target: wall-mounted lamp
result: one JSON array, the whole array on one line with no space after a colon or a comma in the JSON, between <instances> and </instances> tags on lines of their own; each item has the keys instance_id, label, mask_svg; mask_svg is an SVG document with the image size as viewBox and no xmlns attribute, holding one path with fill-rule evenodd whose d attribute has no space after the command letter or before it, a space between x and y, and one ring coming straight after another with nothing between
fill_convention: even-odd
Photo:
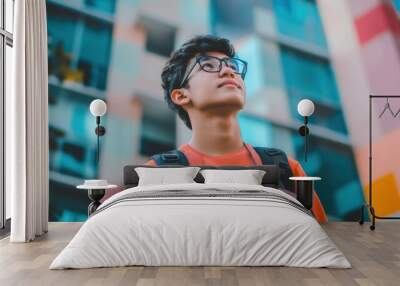
<instances>
[{"instance_id":1,"label":"wall-mounted lamp","mask_svg":"<svg viewBox=\"0 0 400 286\"><path fill-rule=\"evenodd\" d=\"M104 115L107 111L107 107L106 103L102 100L98 99L91 101L90 107L90 111L92 115L96 117L96 122L97 126L95 130L95 134L97 135L97 163L99 163L99 156L100 150L99 137L104 135L106 131L104 126L100 126L100 117Z\"/></svg>"},{"instance_id":2,"label":"wall-mounted lamp","mask_svg":"<svg viewBox=\"0 0 400 286\"><path fill-rule=\"evenodd\" d=\"M311 100L307 99L302 99L298 104L297 109L299 114L304 117L304 125L302 125L299 129L299 131L300 135L305 137L305 152L304 150L305 161L307 161L307 155L308 141L309 129L307 125L308 123L308 117L312 115L314 112L315 108L314 104Z\"/></svg>"}]
</instances>

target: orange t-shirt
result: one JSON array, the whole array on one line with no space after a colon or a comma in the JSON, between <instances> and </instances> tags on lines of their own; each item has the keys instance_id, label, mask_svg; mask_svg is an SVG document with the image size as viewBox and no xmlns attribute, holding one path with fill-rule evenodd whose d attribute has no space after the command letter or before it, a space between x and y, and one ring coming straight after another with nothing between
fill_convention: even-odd
<instances>
[{"instance_id":1,"label":"orange t-shirt","mask_svg":"<svg viewBox=\"0 0 400 286\"><path fill-rule=\"evenodd\" d=\"M198 166L205 165L217 166L228 165L234 165L247 166L262 165L262 161L260 157L250 144L246 144L237 151L228 154L212 156L199 152L188 144L184 144L179 147L180 151L184 153L188 160L189 164ZM317 220L324 223L328 221L325 211L319 199L318 195L314 191L312 212ZM294 176L306 176L306 175L300 163L292 158L288 157L288 162ZM150 160L145 164L156 166L156 162L154 160Z\"/></svg>"}]
</instances>

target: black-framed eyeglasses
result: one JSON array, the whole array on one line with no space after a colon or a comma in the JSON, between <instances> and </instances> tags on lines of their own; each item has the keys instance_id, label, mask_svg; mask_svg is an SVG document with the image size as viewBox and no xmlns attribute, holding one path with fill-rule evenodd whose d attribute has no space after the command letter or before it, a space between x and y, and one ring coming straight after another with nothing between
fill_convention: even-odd
<instances>
[{"instance_id":1,"label":"black-framed eyeglasses","mask_svg":"<svg viewBox=\"0 0 400 286\"><path fill-rule=\"evenodd\" d=\"M201 69L207 72L213 73L217 73L221 71L223 62L228 67L233 70L234 74L240 74L240 75L244 81L247 70L247 62L238 58L234 57L230 58L220 58L208 55L199 55L195 57L196 61L192 66L187 74L183 80L180 86L181 87L185 86L188 80L191 73L198 63Z\"/></svg>"}]
</instances>

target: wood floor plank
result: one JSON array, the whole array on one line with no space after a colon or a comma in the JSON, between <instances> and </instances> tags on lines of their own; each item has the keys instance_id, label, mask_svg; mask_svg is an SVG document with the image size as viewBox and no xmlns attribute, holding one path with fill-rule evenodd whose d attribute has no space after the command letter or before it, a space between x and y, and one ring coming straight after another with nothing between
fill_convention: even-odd
<instances>
[{"instance_id":1,"label":"wood floor plank","mask_svg":"<svg viewBox=\"0 0 400 286\"><path fill-rule=\"evenodd\" d=\"M400 223L397 221L377 223L377 229L373 232L369 230L368 225L360 226L356 223L339 222L326 224L323 227L330 237L343 252L352 264L353 269L317 269L282 267L147 267L139 266L74 270L48 270L50 263L67 244L79 229L82 223L49 223L49 233L31 243L10 243L8 238L0 240L0 286L33 285L69 286L78 285L125 285L148 286L179 286L183 285L206 286L226 285L233 286L297 285L316 286L322 285L375 286L400 286Z\"/></svg>"}]
</instances>

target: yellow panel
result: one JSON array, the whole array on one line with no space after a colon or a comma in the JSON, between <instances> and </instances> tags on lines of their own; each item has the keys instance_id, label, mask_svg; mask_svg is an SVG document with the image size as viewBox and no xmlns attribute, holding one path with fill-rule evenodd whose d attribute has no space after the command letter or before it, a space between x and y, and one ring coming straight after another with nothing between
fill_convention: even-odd
<instances>
[{"instance_id":1,"label":"yellow panel","mask_svg":"<svg viewBox=\"0 0 400 286\"><path fill-rule=\"evenodd\" d=\"M375 210L375 215L380 216L387 216L400 210L400 197L396 182L395 174L391 173L379 178L372 183L372 204ZM365 197L367 202L369 202L369 186L368 184L364 190Z\"/></svg>"}]
</instances>

